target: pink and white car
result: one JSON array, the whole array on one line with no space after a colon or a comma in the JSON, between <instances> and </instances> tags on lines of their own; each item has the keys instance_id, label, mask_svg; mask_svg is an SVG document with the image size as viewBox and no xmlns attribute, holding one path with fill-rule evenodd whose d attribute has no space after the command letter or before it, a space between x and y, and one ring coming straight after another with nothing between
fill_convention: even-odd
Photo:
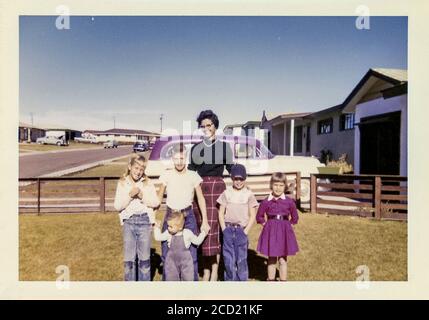
<instances>
[{"instance_id":1,"label":"pink and white car","mask_svg":"<svg viewBox=\"0 0 429 320\"><path fill-rule=\"evenodd\" d=\"M309 178L311 174L318 173L317 167L325 166L317 158L313 157L274 155L270 152L268 148L257 139L245 136L217 136L220 140L229 143L233 152L233 162L245 165L248 175L247 181L251 183L251 187L257 195L258 190L266 189L269 182L269 174L276 172L301 172L301 177L305 178ZM165 136L158 139L155 144L151 153L146 170L146 174L150 176L158 176L167 168L172 168L173 164L171 160L172 152L173 148L176 144L183 143L189 151L193 145L202 141L202 136L181 135L179 136ZM308 202L310 198L310 184L308 179L302 179L301 184L301 202ZM224 174L226 177L229 173L225 170ZM230 179L226 178L227 185Z\"/></svg>"}]
</instances>

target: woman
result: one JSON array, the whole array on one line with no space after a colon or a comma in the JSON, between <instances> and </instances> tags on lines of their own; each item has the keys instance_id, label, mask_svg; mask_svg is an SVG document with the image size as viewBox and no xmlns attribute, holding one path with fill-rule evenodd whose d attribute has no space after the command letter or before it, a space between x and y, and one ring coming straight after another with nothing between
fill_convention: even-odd
<instances>
[{"instance_id":1,"label":"woman","mask_svg":"<svg viewBox=\"0 0 429 320\"><path fill-rule=\"evenodd\" d=\"M218 215L217 198L222 194L226 187L223 178L223 174L225 167L230 172L233 161L231 148L228 144L217 139L216 134L219 124L218 117L210 110L205 110L200 113L197 119L198 127L203 130L204 136L203 141L193 146L191 150L191 159L187 169L196 171L202 177L203 181L201 185L202 191L206 202L207 218L210 230L202 245L203 264L204 268L203 281L217 281L218 273L218 268L221 250L219 236L219 224ZM193 205L197 219L202 219L195 201Z\"/></svg>"}]
</instances>

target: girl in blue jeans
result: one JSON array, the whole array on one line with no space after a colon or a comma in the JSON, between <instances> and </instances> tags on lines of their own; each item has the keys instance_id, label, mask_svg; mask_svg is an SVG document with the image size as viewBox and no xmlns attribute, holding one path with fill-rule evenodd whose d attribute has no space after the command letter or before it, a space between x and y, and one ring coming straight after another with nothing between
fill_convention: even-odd
<instances>
[{"instance_id":1,"label":"girl in blue jeans","mask_svg":"<svg viewBox=\"0 0 429 320\"><path fill-rule=\"evenodd\" d=\"M159 206L159 200L157 196L155 186L144 173L147 161L142 155L135 155L130 160L124 175L119 181L117 186L114 204L115 209L119 211L120 222L123 227L124 255L124 281L151 281L150 263L151 235L152 226L154 222L153 209Z\"/></svg>"}]
</instances>

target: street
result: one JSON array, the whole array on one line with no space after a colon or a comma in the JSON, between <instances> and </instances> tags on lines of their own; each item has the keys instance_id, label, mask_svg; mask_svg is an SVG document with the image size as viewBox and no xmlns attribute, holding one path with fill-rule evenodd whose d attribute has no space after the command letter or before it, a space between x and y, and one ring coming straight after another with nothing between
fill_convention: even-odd
<instances>
[{"instance_id":1,"label":"street","mask_svg":"<svg viewBox=\"0 0 429 320\"><path fill-rule=\"evenodd\" d=\"M132 146L130 145L129 145L111 149L94 149L48 153L40 153L32 155L27 155L19 157L19 178L24 178L37 177L46 174L79 166L95 162L114 158L127 155L132 153Z\"/></svg>"}]
</instances>

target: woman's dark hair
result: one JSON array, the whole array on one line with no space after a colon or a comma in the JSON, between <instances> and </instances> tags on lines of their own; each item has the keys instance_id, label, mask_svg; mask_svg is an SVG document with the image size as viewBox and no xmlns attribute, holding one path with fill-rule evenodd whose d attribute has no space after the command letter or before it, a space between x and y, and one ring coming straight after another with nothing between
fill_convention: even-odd
<instances>
[{"instance_id":1,"label":"woman's dark hair","mask_svg":"<svg viewBox=\"0 0 429 320\"><path fill-rule=\"evenodd\" d=\"M205 111L201 111L197 119L198 125L200 126L202 121L206 119L207 119L211 120L214 125L216 129L218 129L219 123L219 121L217 115L211 110L203 110Z\"/></svg>"}]
</instances>

